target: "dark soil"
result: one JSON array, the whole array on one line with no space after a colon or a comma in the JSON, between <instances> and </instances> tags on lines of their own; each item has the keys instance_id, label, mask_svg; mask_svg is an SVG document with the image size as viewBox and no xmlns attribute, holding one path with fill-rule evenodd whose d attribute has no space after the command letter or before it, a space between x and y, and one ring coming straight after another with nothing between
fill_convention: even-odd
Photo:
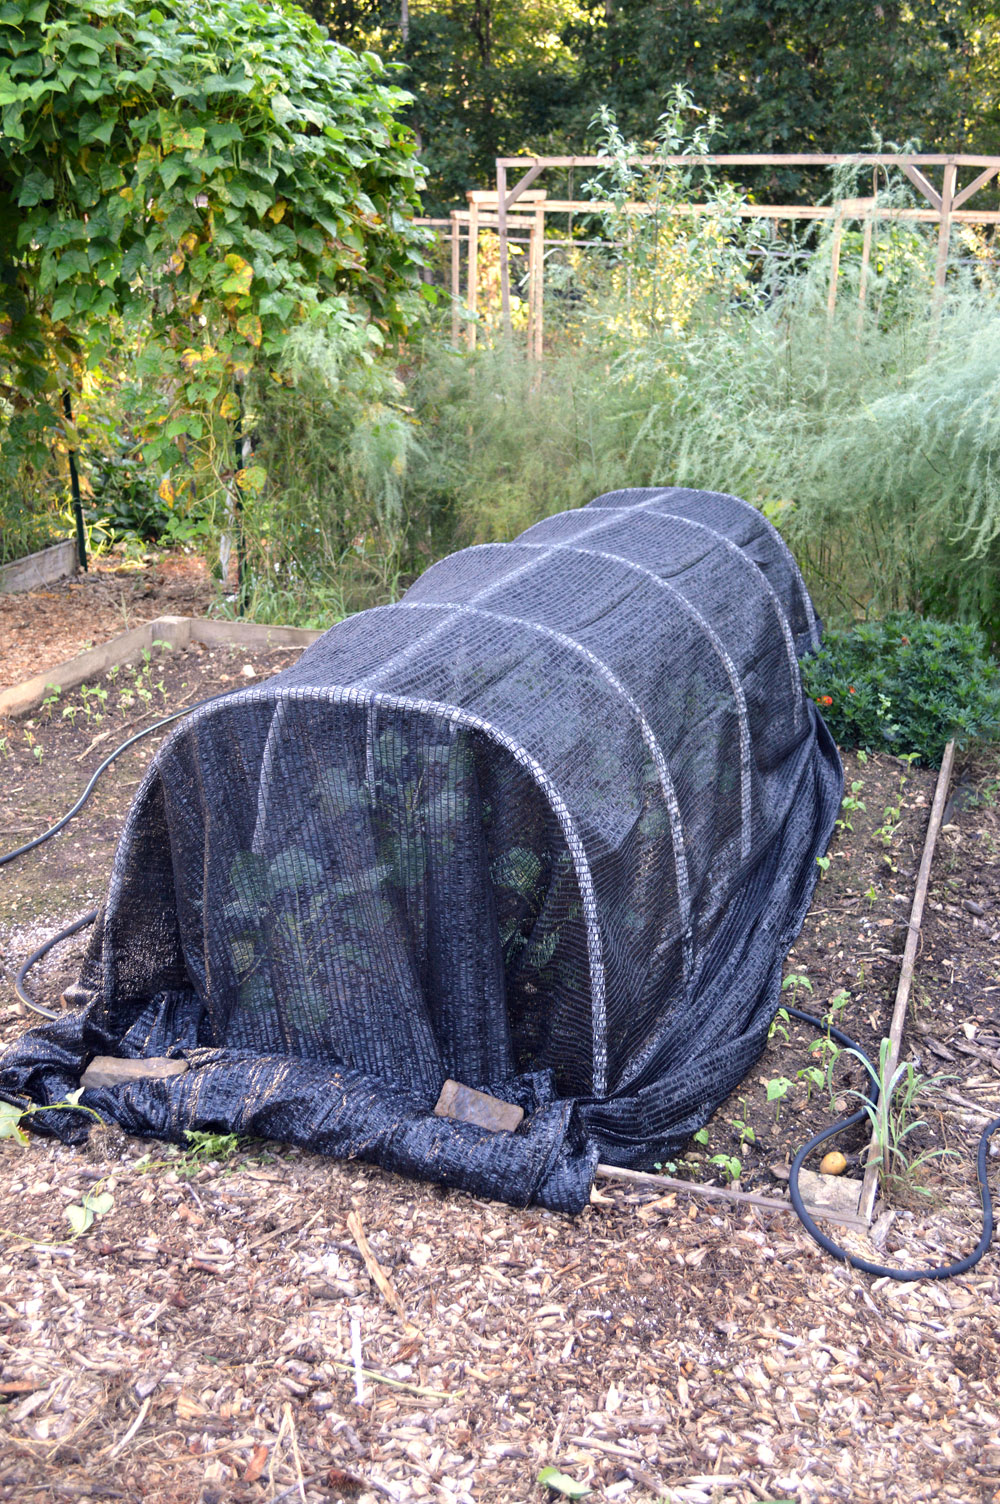
<instances>
[{"instance_id":1,"label":"dark soil","mask_svg":"<svg viewBox=\"0 0 1000 1504\"><path fill-rule=\"evenodd\" d=\"M172 710L281 671L295 661L301 649L273 649L263 653L231 648L210 649L199 643L161 656L145 657L79 689L62 693L30 716L0 721L0 843L7 850L41 833L73 805L97 767L117 745ZM80 815L59 835L1 871L0 880L0 978L10 982L24 952L41 943L50 933L101 903L127 806L168 727L145 738L118 759L102 777ZM58 1006L61 989L74 978L86 939L85 932L60 946L32 974L32 985L46 1006ZM0 1007L0 1042L6 1042L18 1015Z\"/></svg>"},{"instance_id":2,"label":"dark soil","mask_svg":"<svg viewBox=\"0 0 1000 1504\"><path fill-rule=\"evenodd\" d=\"M958 1110L945 1091L972 1099L991 1116L1000 1114L996 1068L1000 1065L1000 751L995 747L959 759L934 858L901 1057L926 1077L949 1075L922 1094L911 1117L926 1120L905 1139L909 1158L933 1156L892 1186L894 1202L915 1204L929 1196L966 1202L975 1221L975 1147L983 1122ZM888 756L845 754L846 806L804 927L785 964L785 1002L840 1027L877 1065L881 1041L888 1033L937 773ZM860 1060L820 1048L825 1031L778 1015L768 1047L750 1076L714 1116L706 1144L694 1144L672 1173L724 1183L737 1171L741 1188L774 1192L800 1144L858 1107L868 1076ZM847 1173L860 1177L871 1130L864 1123L823 1147L840 1149L848 1161ZM835 1057L830 1080L812 1082L802 1073ZM783 1079L789 1083L785 1097L768 1102L768 1084ZM718 1154L741 1161L728 1167L711 1161Z\"/></svg>"},{"instance_id":3,"label":"dark soil","mask_svg":"<svg viewBox=\"0 0 1000 1504\"><path fill-rule=\"evenodd\" d=\"M847 803L802 933L787 960L785 1002L838 1024L874 1061L889 1024L936 775L889 756L846 756ZM996 961L1000 934L1000 752L996 748L960 762L935 858L904 1052L922 1074L954 1076L945 1086L993 1113L1000 1054L1000 978ZM293 661L298 649L256 653L196 646L122 669L97 684L62 695L28 718L0 723L0 844L9 848L38 834L71 805L100 761L123 739L168 710L279 671ZM824 1031L778 1017L769 1047L755 1069L709 1124L707 1143L693 1144L669 1173L774 1192L799 1144L858 1105L852 1094L865 1086L865 1070L858 1060L840 1053L829 1081L811 1082L802 1072L825 1063L822 1053L810 1052ZM124 755L106 774L82 814L64 833L3 871L0 887L0 965L8 1002L0 1005L0 1045L26 1025L9 985L18 961L56 929L100 903L127 805L163 734L158 732ZM904 1198L929 1192L973 1208L975 1120L937 1088L918 1104L927 1125L906 1138L911 1153L956 1148L960 1157L934 1158L898 1189ZM61 990L75 976L86 932L61 946L32 972L30 984L41 1002L58 1007ZM837 1143L856 1176L868 1136L862 1125ZM787 1081L785 1097L768 1101L768 1082Z\"/></svg>"}]
</instances>

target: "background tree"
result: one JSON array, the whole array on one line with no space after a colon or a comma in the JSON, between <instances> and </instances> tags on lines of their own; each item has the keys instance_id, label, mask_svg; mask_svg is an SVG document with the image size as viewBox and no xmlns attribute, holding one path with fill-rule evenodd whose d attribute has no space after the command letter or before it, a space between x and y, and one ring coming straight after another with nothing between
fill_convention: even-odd
<instances>
[{"instance_id":1,"label":"background tree","mask_svg":"<svg viewBox=\"0 0 1000 1504\"><path fill-rule=\"evenodd\" d=\"M398 0L308 0L310 12L350 46L371 48L405 65L401 76L415 97L408 117L418 130L429 179L428 212L455 204L468 188L490 183L497 153L581 151L597 139L592 122L602 104L612 109L625 135L651 139L673 83L683 84L703 108L719 115L728 151L859 150L878 136L886 140L918 139L925 150L1000 151L1000 11L995 0L891 0L853 4L837 0L684 0L668 5L659 0L412 0L404 10ZM811 186L801 175L783 173L774 184L784 195Z\"/></svg>"}]
</instances>

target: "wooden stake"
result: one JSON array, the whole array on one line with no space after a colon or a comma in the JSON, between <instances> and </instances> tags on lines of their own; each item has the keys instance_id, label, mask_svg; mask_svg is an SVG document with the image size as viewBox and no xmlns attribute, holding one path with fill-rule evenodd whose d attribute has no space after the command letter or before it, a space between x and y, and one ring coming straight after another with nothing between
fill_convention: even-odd
<instances>
[{"instance_id":1,"label":"wooden stake","mask_svg":"<svg viewBox=\"0 0 1000 1504\"><path fill-rule=\"evenodd\" d=\"M507 224L507 189L506 166L498 159L497 164L498 226L502 319L504 336L509 340L512 335L510 300Z\"/></svg>"},{"instance_id":2,"label":"wooden stake","mask_svg":"<svg viewBox=\"0 0 1000 1504\"><path fill-rule=\"evenodd\" d=\"M885 1071L885 1085L890 1081L898 1063L901 1040L913 978L921 923L929 882L932 861L950 784L956 745L953 738L946 747L936 787L914 894L889 1034L890 1048ZM879 1167L879 1148L877 1131L873 1131L859 1203L859 1216L870 1225L877 1188Z\"/></svg>"},{"instance_id":3,"label":"wooden stake","mask_svg":"<svg viewBox=\"0 0 1000 1504\"><path fill-rule=\"evenodd\" d=\"M476 328L475 319L478 307L478 226L479 206L474 201L470 206L469 216L467 270L467 305L471 317L467 333L467 341L470 351L476 348Z\"/></svg>"},{"instance_id":4,"label":"wooden stake","mask_svg":"<svg viewBox=\"0 0 1000 1504\"><path fill-rule=\"evenodd\" d=\"M865 217L859 291L858 333L860 334L863 324L874 223L874 216L873 211Z\"/></svg>"},{"instance_id":5,"label":"wooden stake","mask_svg":"<svg viewBox=\"0 0 1000 1504\"><path fill-rule=\"evenodd\" d=\"M545 203L539 203L535 215L535 232L537 236L536 273L535 347L534 354L537 361L542 361L544 350L544 278L545 272L544 255L545 243L544 238L545 216Z\"/></svg>"},{"instance_id":6,"label":"wooden stake","mask_svg":"<svg viewBox=\"0 0 1000 1504\"><path fill-rule=\"evenodd\" d=\"M451 254L451 296L452 300L451 331L452 344L458 345L460 336L460 322L459 307L461 294L460 273L460 230L457 212L453 210L450 217Z\"/></svg>"},{"instance_id":7,"label":"wooden stake","mask_svg":"<svg viewBox=\"0 0 1000 1504\"><path fill-rule=\"evenodd\" d=\"M934 307L936 312L940 307L944 291L950 245L951 223L957 173L957 167L953 162L944 168L943 185L940 203L940 216L935 284Z\"/></svg>"},{"instance_id":8,"label":"wooden stake","mask_svg":"<svg viewBox=\"0 0 1000 1504\"><path fill-rule=\"evenodd\" d=\"M795 1213L790 1200L735 1190L730 1187L707 1185L682 1180L667 1176L606 1165L599 1162L595 1171L595 1180L616 1180L630 1183L662 1194L681 1193L700 1198L753 1206L769 1211ZM840 1215L825 1208L810 1206L808 1210L813 1218L842 1223L844 1219Z\"/></svg>"},{"instance_id":9,"label":"wooden stake","mask_svg":"<svg viewBox=\"0 0 1000 1504\"><path fill-rule=\"evenodd\" d=\"M844 223L840 205L838 205L832 234L830 282L828 297L828 317L832 319L835 311L839 270L840 252Z\"/></svg>"}]
</instances>

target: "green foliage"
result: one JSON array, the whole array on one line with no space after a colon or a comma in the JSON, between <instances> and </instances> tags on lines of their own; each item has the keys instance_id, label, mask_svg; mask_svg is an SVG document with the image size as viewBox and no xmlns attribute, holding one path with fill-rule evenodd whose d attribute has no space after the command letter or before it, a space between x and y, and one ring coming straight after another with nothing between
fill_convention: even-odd
<instances>
[{"instance_id":1,"label":"green foliage","mask_svg":"<svg viewBox=\"0 0 1000 1504\"><path fill-rule=\"evenodd\" d=\"M761 243L760 226L737 215L743 197L730 185L716 181L711 168L693 163L679 165L669 160L680 153L694 158L711 152L719 121L712 115L701 121L690 92L675 84L668 108L658 119L651 144L625 139L611 110L603 105L596 116L600 131L598 150L607 163L582 190L613 206L600 215L611 246L611 265L605 268L600 326L619 341L678 335L695 320L715 322L740 302L754 301L758 292L751 280L751 256ZM706 212L693 217L681 207L693 201L706 204ZM635 159L652 148L652 163L640 166Z\"/></svg>"},{"instance_id":2,"label":"green foliage","mask_svg":"<svg viewBox=\"0 0 1000 1504\"><path fill-rule=\"evenodd\" d=\"M952 1078L946 1075L926 1076L918 1072L911 1061L898 1062L890 1074L892 1043L889 1038L882 1038L877 1069L857 1050L846 1051L860 1060L879 1093L878 1102L873 1105L866 1094L855 1091L849 1093L860 1099L872 1128L874 1141L872 1150L883 1192L908 1190L928 1196L930 1190L919 1182L920 1170L936 1158L956 1155L949 1149L923 1150L913 1154L906 1140L925 1125L925 1120L914 1116L919 1098L931 1096Z\"/></svg>"},{"instance_id":3,"label":"green foliage","mask_svg":"<svg viewBox=\"0 0 1000 1504\"><path fill-rule=\"evenodd\" d=\"M572 108L577 70L566 28L584 19L585 7L577 0L521 0L516 4L497 5L496 0L408 0L408 24L403 27L399 0L308 0L304 7L335 36L355 49L370 48L401 66L401 80L415 95L405 115L421 141L421 156L429 176L428 213L439 213L462 201L467 188L484 186L493 180L495 156L530 150L549 150L561 147L560 126Z\"/></svg>"},{"instance_id":4,"label":"green foliage","mask_svg":"<svg viewBox=\"0 0 1000 1504\"><path fill-rule=\"evenodd\" d=\"M799 6L786 0L692 0L669 6L647 0L528 0L501 6L494 0L409 0L405 26L400 0L306 0L305 7L340 40L402 62L406 84L416 95L408 116L420 135L429 177L429 213L452 207L469 187L484 187L492 180L494 156L522 152L569 154L591 148L591 121L603 103L613 109L626 135L650 139L672 82L679 79L724 122L731 152L847 151L861 149L876 130L893 139L920 138L926 151L1000 151L1000 27L995 0L913 0L905 5L853 6L834 0ZM760 186L773 186L786 201L807 186L808 168L762 172Z\"/></svg>"},{"instance_id":5,"label":"green foliage","mask_svg":"<svg viewBox=\"0 0 1000 1504\"><path fill-rule=\"evenodd\" d=\"M418 432L392 364L381 356L364 329L325 327L315 321L293 332L287 341L278 374L252 383L247 400L247 420L257 434L255 457L269 477L267 486L244 496L242 523L253 580L252 610L257 619L301 619L301 599L306 596L327 613L321 623L396 593L400 572L414 566L414 546L407 490L411 465L418 448Z\"/></svg>"},{"instance_id":6,"label":"green foliage","mask_svg":"<svg viewBox=\"0 0 1000 1504\"><path fill-rule=\"evenodd\" d=\"M322 35L294 4L174 0L144 11L130 0L9 0L0 13L0 414L8 420L6 442L37 469L63 423L54 399L60 388L87 389L85 373L129 353L136 380L156 390L139 415L131 453L164 478L164 500L173 501L187 475L208 471L224 489L233 472L232 425L240 416L239 388L253 371L278 360L290 330L308 320L346 331L360 330L378 348L405 335L422 306L416 282L424 236L411 225L419 179L412 136L395 117L406 99L374 55L355 56ZM34 431L19 437L17 425L33 405Z\"/></svg>"},{"instance_id":7,"label":"green foliage","mask_svg":"<svg viewBox=\"0 0 1000 1504\"><path fill-rule=\"evenodd\" d=\"M998 15L993 0L913 0L909 5L852 6L833 0L798 6L783 0L694 0L668 7L650 0L631 0L610 6L602 0L590 0L568 39L578 60L577 135L599 100L610 104L631 134L648 135L662 106L665 80L683 78L705 106L724 120L731 152L847 151L862 148L874 128L891 137L921 137L925 150L996 151L1000 142L1000 117L996 103ZM786 195L803 186L803 169L778 170L781 192Z\"/></svg>"},{"instance_id":8,"label":"green foliage","mask_svg":"<svg viewBox=\"0 0 1000 1504\"><path fill-rule=\"evenodd\" d=\"M821 650L803 662L804 685L817 702L839 745L915 755L924 763L939 764L946 743L953 735L961 742L1000 735L1000 669L989 656L985 635L973 625L942 622L899 611L847 631L828 632Z\"/></svg>"}]
</instances>

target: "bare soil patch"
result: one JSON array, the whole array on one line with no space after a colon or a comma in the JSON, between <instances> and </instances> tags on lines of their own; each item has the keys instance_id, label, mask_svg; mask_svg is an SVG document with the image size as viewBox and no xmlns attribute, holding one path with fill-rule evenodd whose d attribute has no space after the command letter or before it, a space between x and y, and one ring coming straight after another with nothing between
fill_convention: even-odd
<instances>
[{"instance_id":1,"label":"bare soil patch","mask_svg":"<svg viewBox=\"0 0 1000 1504\"><path fill-rule=\"evenodd\" d=\"M201 556L176 549L129 559L121 550L90 559L88 571L36 591L0 595L0 640L4 644L0 663L0 689L16 685L63 662L81 652L160 615L205 615L219 594Z\"/></svg>"},{"instance_id":2,"label":"bare soil patch","mask_svg":"<svg viewBox=\"0 0 1000 1504\"><path fill-rule=\"evenodd\" d=\"M546 1498L536 1473L553 1462L603 1499L748 1504L753 1500L1000 1500L996 1254L948 1285L892 1285L832 1264L788 1215L713 1206L614 1185L577 1220L499 1205L270 1145L243 1145L233 1158L204 1163L158 1145L101 1133L88 1154L35 1139L0 1153L0 1499L222 1504L300 1498L502 1503ZM847 991L840 1024L871 1048L886 1031L934 778L886 757L847 765L866 810L849 810L786 974L810 977L785 994L816 1014ZM996 759L966 765L935 863L906 1049L925 1072L954 1072L947 1089L989 1112L998 1094L1000 834ZM31 836L64 811L111 745L157 712L282 668L295 655L192 648L102 682L108 699L76 690L29 719L0 724L0 823L7 846ZM64 834L0 874L0 1043L27 1027L10 985L16 960L101 897L123 813L152 751L153 737L118 761L83 814ZM770 1049L677 1174L727 1179L713 1153L738 1154L743 1185L781 1194L781 1170L796 1145L830 1117L829 1097L797 1077L816 1031L790 1029ZM974 1111L935 1093L921 1145L957 1147L963 1158L932 1161L919 1192L904 1197L880 1254L907 1263L942 1262L974 1241ZM33 971L30 985L49 1004L76 972L79 936ZM66 1207L105 1189L115 1204L83 1237L69 1241ZM405 1315L386 1303L360 1255L357 1217ZM780 1074L792 1082L778 1117L762 1083ZM840 1062L834 1097L861 1083L861 1067ZM850 1246L872 1258L868 1239L846 1233ZM741 1147L734 1117L755 1130ZM844 1146L855 1174L861 1141Z\"/></svg>"}]
</instances>

